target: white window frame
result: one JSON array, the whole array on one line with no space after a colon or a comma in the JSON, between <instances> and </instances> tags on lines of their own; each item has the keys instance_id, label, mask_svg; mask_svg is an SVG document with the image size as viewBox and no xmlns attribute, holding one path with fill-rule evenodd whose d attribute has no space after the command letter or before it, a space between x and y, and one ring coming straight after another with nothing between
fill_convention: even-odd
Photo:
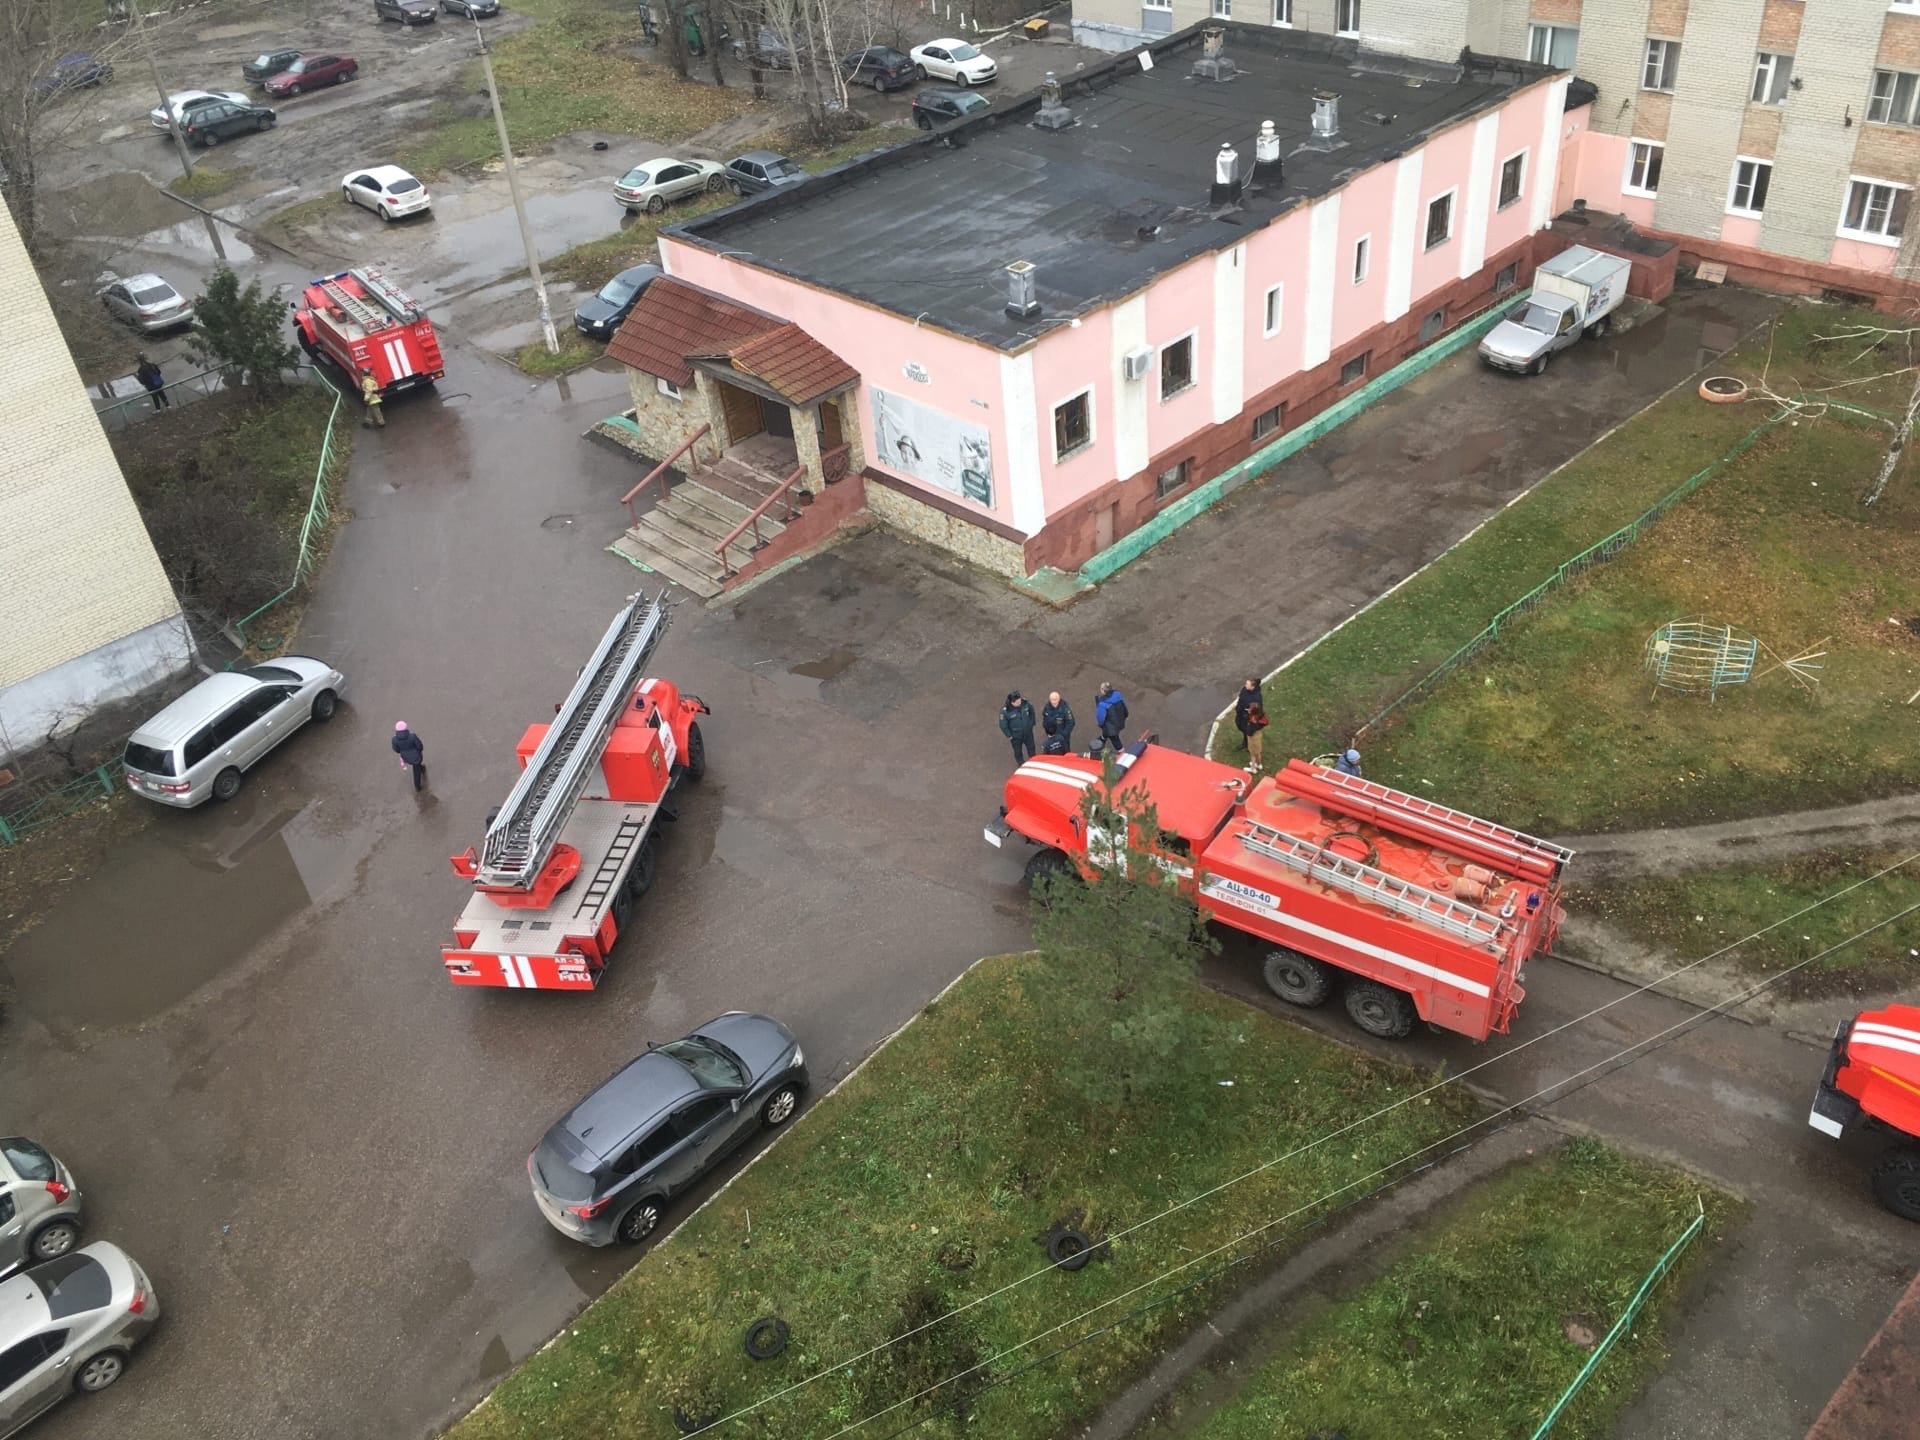
<instances>
[{"instance_id":1,"label":"white window frame","mask_svg":"<svg viewBox=\"0 0 1920 1440\"><path fill-rule=\"evenodd\" d=\"M1920 10L1920 0L1889 0L1889 9L1894 12Z\"/></svg>"},{"instance_id":2,"label":"white window frame","mask_svg":"<svg viewBox=\"0 0 1920 1440\"><path fill-rule=\"evenodd\" d=\"M659 394L677 402L683 400L683 393L680 387L662 377L656 377L656 387Z\"/></svg>"},{"instance_id":3,"label":"white window frame","mask_svg":"<svg viewBox=\"0 0 1920 1440\"><path fill-rule=\"evenodd\" d=\"M1560 32L1571 32L1574 36L1574 46L1577 57L1579 27L1548 22L1529 23L1528 53L1532 63L1551 65L1555 37ZM1536 47L1544 52L1538 59L1533 58ZM1536 40L1545 36L1545 44L1537 47ZM1571 61L1568 66L1563 68L1571 68Z\"/></svg>"},{"instance_id":4,"label":"white window frame","mask_svg":"<svg viewBox=\"0 0 1920 1440\"><path fill-rule=\"evenodd\" d=\"M1648 37L1645 44L1640 88L1646 92L1672 94L1677 80L1680 41L1656 37ZM1648 84L1650 78L1665 79L1665 84ZM1656 61L1655 47L1659 47L1658 74L1654 74Z\"/></svg>"},{"instance_id":5,"label":"white window frame","mask_svg":"<svg viewBox=\"0 0 1920 1440\"><path fill-rule=\"evenodd\" d=\"M1172 0L1142 0L1143 8L1157 10L1170 10L1172 6Z\"/></svg>"},{"instance_id":6,"label":"white window frame","mask_svg":"<svg viewBox=\"0 0 1920 1440\"><path fill-rule=\"evenodd\" d=\"M1272 25L1281 28L1293 28L1293 0L1272 0Z\"/></svg>"},{"instance_id":7,"label":"white window frame","mask_svg":"<svg viewBox=\"0 0 1920 1440\"><path fill-rule=\"evenodd\" d=\"M1453 187L1431 197L1425 206L1423 232L1423 254L1445 247L1456 237L1458 216L1458 187ZM1431 239L1430 234L1434 207L1442 201L1447 203L1447 222L1446 233L1438 240Z\"/></svg>"},{"instance_id":8,"label":"white window frame","mask_svg":"<svg viewBox=\"0 0 1920 1440\"><path fill-rule=\"evenodd\" d=\"M1278 335L1283 327L1284 313L1284 284L1276 284L1267 289L1264 296L1263 323L1263 338L1269 339Z\"/></svg>"},{"instance_id":9,"label":"white window frame","mask_svg":"<svg viewBox=\"0 0 1920 1440\"><path fill-rule=\"evenodd\" d=\"M1764 166L1768 172L1769 190L1770 186L1770 174L1774 161L1766 158L1738 155L1732 170L1726 208L1727 214L1748 218L1762 218L1764 207L1754 208L1738 204L1736 199L1740 186L1741 167L1745 165Z\"/></svg>"},{"instance_id":10,"label":"white window frame","mask_svg":"<svg viewBox=\"0 0 1920 1440\"><path fill-rule=\"evenodd\" d=\"M1090 452L1095 448L1098 438L1094 386L1082 386L1063 395L1049 406L1049 443L1056 443L1054 464L1058 467ZM1086 401L1087 437L1082 444L1063 454L1058 450L1056 441L1057 431L1054 423L1058 410L1074 400L1084 396Z\"/></svg>"},{"instance_id":11,"label":"white window frame","mask_svg":"<svg viewBox=\"0 0 1920 1440\"><path fill-rule=\"evenodd\" d=\"M1232 16L1231 9L1233 0L1210 0L1210 11L1211 17L1217 19L1230 20Z\"/></svg>"},{"instance_id":12,"label":"white window frame","mask_svg":"<svg viewBox=\"0 0 1920 1440\"><path fill-rule=\"evenodd\" d=\"M1370 277L1371 237L1370 232L1357 238L1354 242L1350 275L1351 284L1355 287L1364 285Z\"/></svg>"},{"instance_id":13,"label":"white window frame","mask_svg":"<svg viewBox=\"0 0 1920 1440\"><path fill-rule=\"evenodd\" d=\"M1335 34L1340 37L1357 38L1360 34L1361 0L1335 0ZM1351 26L1342 29L1340 23L1343 13L1351 19Z\"/></svg>"},{"instance_id":14,"label":"white window frame","mask_svg":"<svg viewBox=\"0 0 1920 1440\"><path fill-rule=\"evenodd\" d=\"M1526 194L1530 148L1524 148L1503 158L1496 174L1496 192L1495 199L1496 213L1522 202ZM1504 201L1499 198L1507 166L1517 160L1520 162L1519 180L1514 198Z\"/></svg>"},{"instance_id":15,"label":"white window frame","mask_svg":"<svg viewBox=\"0 0 1920 1440\"><path fill-rule=\"evenodd\" d=\"M1916 119L1916 102L1920 100L1920 75L1913 71L1877 66L1872 73L1866 117L1868 123L1907 126L1914 126ZM1887 97L1888 107L1884 115L1874 115L1874 108L1878 101L1879 78L1883 75L1893 77L1894 82ZM1906 106L1904 112L1897 112L1894 108L1898 100L1899 82L1903 77L1909 80Z\"/></svg>"},{"instance_id":16,"label":"white window frame","mask_svg":"<svg viewBox=\"0 0 1920 1440\"><path fill-rule=\"evenodd\" d=\"M1749 92L1749 104L1777 107L1785 104L1786 90L1791 86L1791 74L1794 55L1788 52L1757 51L1754 75ZM1777 98L1765 98L1776 89L1781 92ZM1780 76L1781 62L1785 62L1786 75Z\"/></svg>"},{"instance_id":17,"label":"white window frame","mask_svg":"<svg viewBox=\"0 0 1920 1440\"><path fill-rule=\"evenodd\" d=\"M1178 399L1197 389L1200 383L1199 364L1199 352L1196 328L1175 336L1155 346L1156 359L1161 363L1156 369L1158 398L1161 403L1167 403ZM1187 383L1178 389L1169 393L1164 388L1164 370L1165 358L1168 352L1183 342L1188 342L1189 372Z\"/></svg>"},{"instance_id":18,"label":"white window frame","mask_svg":"<svg viewBox=\"0 0 1920 1440\"><path fill-rule=\"evenodd\" d=\"M1636 150L1640 147L1646 147L1648 151L1646 170L1652 170L1653 152L1659 152L1663 167L1665 143L1661 142L1630 137L1625 174L1622 186L1622 193L1641 198L1657 198L1658 192L1657 187L1649 189L1636 186L1632 183L1636 157Z\"/></svg>"},{"instance_id":19,"label":"white window frame","mask_svg":"<svg viewBox=\"0 0 1920 1440\"><path fill-rule=\"evenodd\" d=\"M1879 232L1851 229L1846 225L1846 215L1851 206L1853 188L1859 184L1886 189L1890 191L1913 193L1913 185L1870 176L1850 175L1847 191L1843 198L1842 212L1837 230L1839 237L1896 248L1902 243L1902 237Z\"/></svg>"}]
</instances>

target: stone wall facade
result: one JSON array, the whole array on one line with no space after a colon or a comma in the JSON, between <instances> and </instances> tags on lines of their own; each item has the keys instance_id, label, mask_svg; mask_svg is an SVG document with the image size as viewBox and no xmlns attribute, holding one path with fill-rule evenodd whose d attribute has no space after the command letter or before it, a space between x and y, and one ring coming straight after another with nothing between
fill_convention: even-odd
<instances>
[{"instance_id":1,"label":"stone wall facade","mask_svg":"<svg viewBox=\"0 0 1920 1440\"><path fill-rule=\"evenodd\" d=\"M865 505L869 513L892 528L936 546L988 570L1011 579L1022 579L1038 566L1030 566L1020 536L997 527L989 528L978 514L943 509L931 493L908 489L903 482L871 469L865 473Z\"/></svg>"}]
</instances>

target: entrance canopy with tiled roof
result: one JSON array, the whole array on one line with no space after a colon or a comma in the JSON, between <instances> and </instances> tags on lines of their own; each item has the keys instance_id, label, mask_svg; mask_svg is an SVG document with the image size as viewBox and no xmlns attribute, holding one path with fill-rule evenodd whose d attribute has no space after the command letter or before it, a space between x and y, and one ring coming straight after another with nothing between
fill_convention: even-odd
<instances>
[{"instance_id":1,"label":"entrance canopy with tiled roof","mask_svg":"<svg viewBox=\"0 0 1920 1440\"><path fill-rule=\"evenodd\" d=\"M860 376L846 362L791 322L765 333L754 335L730 347L709 353L689 352L687 359L723 379L750 379L794 408L803 408L857 384Z\"/></svg>"},{"instance_id":2,"label":"entrance canopy with tiled roof","mask_svg":"<svg viewBox=\"0 0 1920 1440\"><path fill-rule=\"evenodd\" d=\"M610 343L607 353L618 361L677 386L687 386L694 380L689 355L724 354L743 341L793 327L780 319L667 275L652 281Z\"/></svg>"}]
</instances>

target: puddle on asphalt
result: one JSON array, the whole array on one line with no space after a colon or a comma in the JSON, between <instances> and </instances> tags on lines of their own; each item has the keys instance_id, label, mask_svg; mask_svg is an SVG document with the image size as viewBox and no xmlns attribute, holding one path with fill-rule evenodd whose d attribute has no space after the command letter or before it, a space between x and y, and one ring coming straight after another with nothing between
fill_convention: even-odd
<instances>
[{"instance_id":1,"label":"puddle on asphalt","mask_svg":"<svg viewBox=\"0 0 1920 1440\"><path fill-rule=\"evenodd\" d=\"M822 681L830 680L845 672L858 657L854 649L838 648L823 658L806 662L789 667L789 674Z\"/></svg>"},{"instance_id":2,"label":"puddle on asphalt","mask_svg":"<svg viewBox=\"0 0 1920 1440\"><path fill-rule=\"evenodd\" d=\"M494 209L462 218L458 212L464 207L451 197L438 208L426 240L432 263L416 260L408 262L420 275L431 274L431 287L440 296L458 293L481 282L525 268L525 251L519 227L511 208ZM611 197L612 167L606 177L586 181L579 190L528 196L525 206L543 258L549 258L584 242L610 235L633 222ZM497 203L490 194L485 203Z\"/></svg>"},{"instance_id":3,"label":"puddle on asphalt","mask_svg":"<svg viewBox=\"0 0 1920 1440\"><path fill-rule=\"evenodd\" d=\"M502 1338L496 1335L484 1349L480 1358L477 1379L481 1382L489 1382L504 1374L511 1366L511 1357Z\"/></svg>"}]
</instances>

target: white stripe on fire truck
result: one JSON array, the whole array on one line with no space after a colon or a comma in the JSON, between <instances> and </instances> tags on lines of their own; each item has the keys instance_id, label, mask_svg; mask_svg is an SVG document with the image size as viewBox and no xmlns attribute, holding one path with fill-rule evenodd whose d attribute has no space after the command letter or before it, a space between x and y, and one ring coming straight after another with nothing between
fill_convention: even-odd
<instances>
[{"instance_id":1,"label":"white stripe on fire truck","mask_svg":"<svg viewBox=\"0 0 1920 1440\"><path fill-rule=\"evenodd\" d=\"M1914 1038L1873 1033L1862 1034L1857 1026L1849 1040L1849 1047L1876 1047L1909 1054L1920 1055L1920 1038Z\"/></svg>"},{"instance_id":2,"label":"white stripe on fire truck","mask_svg":"<svg viewBox=\"0 0 1920 1440\"><path fill-rule=\"evenodd\" d=\"M1476 996L1485 997L1491 993L1488 986L1343 933L1322 927L1288 913L1267 911L1263 909L1260 913L1280 923L1458 988Z\"/></svg>"},{"instance_id":3,"label":"white stripe on fire truck","mask_svg":"<svg viewBox=\"0 0 1920 1440\"><path fill-rule=\"evenodd\" d=\"M404 343L398 337L384 342L394 379L398 380L415 372L409 360Z\"/></svg>"},{"instance_id":4,"label":"white stripe on fire truck","mask_svg":"<svg viewBox=\"0 0 1920 1440\"><path fill-rule=\"evenodd\" d=\"M1867 1033L1890 1036L1920 1043L1920 1031L1873 1021L1857 1021L1852 1031L1856 1035Z\"/></svg>"},{"instance_id":5,"label":"white stripe on fire truck","mask_svg":"<svg viewBox=\"0 0 1920 1440\"><path fill-rule=\"evenodd\" d=\"M521 972L524 988L539 988L528 956L516 956L514 958Z\"/></svg>"},{"instance_id":6,"label":"white stripe on fire truck","mask_svg":"<svg viewBox=\"0 0 1920 1440\"><path fill-rule=\"evenodd\" d=\"M1085 787L1094 783L1101 777L1038 761L1030 761L1021 767L1020 773L1030 775L1036 778L1044 778L1062 781Z\"/></svg>"},{"instance_id":7,"label":"white stripe on fire truck","mask_svg":"<svg viewBox=\"0 0 1920 1440\"><path fill-rule=\"evenodd\" d=\"M514 962L515 957L508 955L497 956L501 967L504 983L508 988L520 988L520 982Z\"/></svg>"}]
</instances>

